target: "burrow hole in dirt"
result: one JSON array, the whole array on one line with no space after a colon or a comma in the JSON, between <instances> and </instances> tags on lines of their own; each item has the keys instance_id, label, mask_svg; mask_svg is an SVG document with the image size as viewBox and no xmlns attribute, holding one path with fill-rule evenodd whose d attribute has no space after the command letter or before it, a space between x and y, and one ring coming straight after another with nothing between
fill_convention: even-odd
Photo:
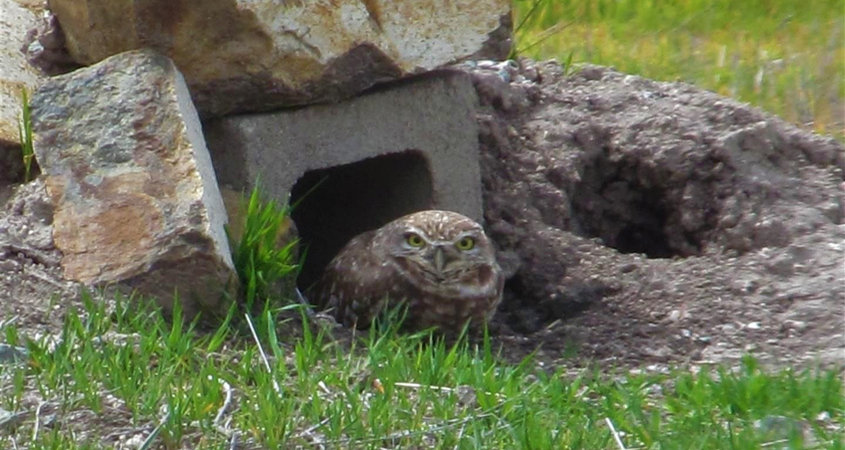
<instances>
[{"instance_id":1,"label":"burrow hole in dirt","mask_svg":"<svg viewBox=\"0 0 845 450\"><path fill-rule=\"evenodd\" d=\"M291 191L290 205L295 205L291 215L299 233L302 248L307 252L302 269L297 279L297 285L303 292L317 280L325 267L342 247L355 236L366 231L378 228L394 219L413 212L432 208L432 178L428 161L421 151L407 150L402 152L375 157L353 163L306 172L295 184Z\"/></svg>"},{"instance_id":2,"label":"burrow hole in dirt","mask_svg":"<svg viewBox=\"0 0 845 450\"><path fill-rule=\"evenodd\" d=\"M684 257L699 254L702 247L699 237L686 235L684 231L672 226L670 218L679 216L680 212L667 195L666 181L661 179L654 170L648 176L638 169L639 161L628 159L612 161L604 151L589 160L583 167L581 181L576 184L573 193L573 215L577 233L588 237L599 238L606 245L626 254L635 253L643 254L650 258L661 258Z\"/></svg>"}]
</instances>

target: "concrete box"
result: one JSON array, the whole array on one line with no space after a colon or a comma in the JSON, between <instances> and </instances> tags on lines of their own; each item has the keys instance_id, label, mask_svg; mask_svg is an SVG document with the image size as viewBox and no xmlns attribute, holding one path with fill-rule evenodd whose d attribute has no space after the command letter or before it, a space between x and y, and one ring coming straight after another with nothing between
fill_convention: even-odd
<instances>
[{"instance_id":1,"label":"concrete box","mask_svg":"<svg viewBox=\"0 0 845 450\"><path fill-rule=\"evenodd\" d=\"M282 201L299 202L292 215L303 243L308 248L306 264L299 278L299 287L307 287L339 249L350 239L361 232L376 228L402 215L424 209L443 209L456 211L481 222L482 205L478 151L478 130L475 115L478 100L470 78L464 72L438 71L369 91L361 96L342 103L317 105L272 113L235 116L210 121L204 125L206 138L220 184L249 191L258 178L265 195Z\"/></svg>"}]
</instances>

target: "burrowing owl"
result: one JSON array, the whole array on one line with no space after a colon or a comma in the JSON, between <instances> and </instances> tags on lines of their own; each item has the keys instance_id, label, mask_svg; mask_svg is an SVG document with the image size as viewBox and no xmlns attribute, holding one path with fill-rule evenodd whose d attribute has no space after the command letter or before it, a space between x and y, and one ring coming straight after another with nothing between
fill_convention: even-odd
<instances>
[{"instance_id":1,"label":"burrowing owl","mask_svg":"<svg viewBox=\"0 0 845 450\"><path fill-rule=\"evenodd\" d=\"M405 325L413 329L436 327L448 333L454 333L460 330L468 320L476 326L492 317L502 296L504 276L495 258L494 249L480 225L467 217L454 212L430 210L415 213L399 218L376 230L369 231L355 237L334 257L311 292L311 300L319 306L329 309L342 324L363 328L368 326L373 318L385 309L407 302L408 310Z\"/></svg>"}]
</instances>

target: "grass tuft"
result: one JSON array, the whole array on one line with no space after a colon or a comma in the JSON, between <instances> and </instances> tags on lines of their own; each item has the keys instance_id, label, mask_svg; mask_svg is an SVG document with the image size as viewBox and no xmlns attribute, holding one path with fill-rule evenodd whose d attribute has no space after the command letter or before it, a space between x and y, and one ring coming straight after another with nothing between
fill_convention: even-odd
<instances>
[{"instance_id":1,"label":"grass tuft","mask_svg":"<svg viewBox=\"0 0 845 450\"><path fill-rule=\"evenodd\" d=\"M242 297L250 311L255 307L267 302L276 303L280 300L277 284L285 278L293 279L298 266L295 261L296 239L285 239L290 229L290 209L273 200L263 201L259 194L259 183L257 182L247 201L243 217L237 217L232 220L243 220L234 228L244 231L238 236L233 236L230 227L226 229L233 252L233 261L239 277Z\"/></svg>"}]
</instances>

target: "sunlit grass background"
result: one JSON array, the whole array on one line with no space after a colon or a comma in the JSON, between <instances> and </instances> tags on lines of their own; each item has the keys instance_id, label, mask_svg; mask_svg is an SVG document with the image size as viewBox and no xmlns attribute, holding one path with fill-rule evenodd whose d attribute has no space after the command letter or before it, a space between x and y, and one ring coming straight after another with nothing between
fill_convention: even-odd
<instances>
[{"instance_id":1,"label":"sunlit grass background","mask_svg":"<svg viewBox=\"0 0 845 450\"><path fill-rule=\"evenodd\" d=\"M515 23L517 29L516 50L519 55L540 59L556 58L560 61L585 62L616 67L617 70L659 80L688 82L757 106L803 127L843 139L845 134L845 3L841 0L546 0L516 0Z\"/></svg>"}]
</instances>

